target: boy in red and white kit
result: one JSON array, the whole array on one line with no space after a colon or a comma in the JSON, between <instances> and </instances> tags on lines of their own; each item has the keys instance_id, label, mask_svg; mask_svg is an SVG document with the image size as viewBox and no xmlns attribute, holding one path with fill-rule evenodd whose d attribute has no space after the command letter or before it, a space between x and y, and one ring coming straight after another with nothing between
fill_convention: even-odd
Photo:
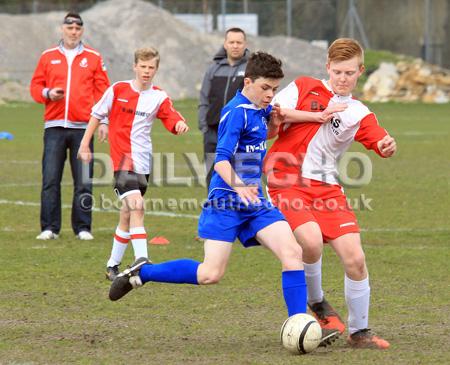
<instances>
[{"instance_id":1,"label":"boy in red and white kit","mask_svg":"<svg viewBox=\"0 0 450 365\"><path fill-rule=\"evenodd\" d=\"M348 308L349 343L352 347L386 349L390 344L380 337L373 335L368 327L370 288L364 253L362 248L357 220L338 182L337 161L355 139L384 158L392 156L396 150L395 140L380 126L374 114L362 103L352 98L351 94L364 70L364 54L362 48L356 40L343 38L333 42L328 51L327 71L329 76L328 81L301 77L292 82L275 96L274 102L279 103L285 116L284 124L279 127L278 136L266 158L265 172L268 176L269 193L274 203L285 216L304 252L303 258L308 289L308 305L321 324L323 331L344 333L345 326L336 312L324 298L321 280L323 242L328 242L340 258L345 270L345 297ZM335 113L329 122L330 111Z\"/></svg>"},{"instance_id":2,"label":"boy in red and white kit","mask_svg":"<svg viewBox=\"0 0 450 365\"><path fill-rule=\"evenodd\" d=\"M147 237L144 225L144 199L151 167L152 144L150 134L154 118L160 119L168 131L174 134L182 134L187 132L189 128L184 119L174 108L171 100L166 93L151 83L158 69L160 59L158 51L153 48L140 48L135 53L134 71L136 76L134 80L117 82L107 89L100 101L93 107L90 120L79 149L78 158L85 162L91 161L92 155L89 145L93 135L101 120L105 118L109 118L109 131L110 153L114 168L115 192L123 202L120 212L119 223L115 233L111 255L107 263L106 277L112 282L119 272L119 267L129 241L131 240L136 258L143 257L148 258L147 245Z\"/></svg>"}]
</instances>

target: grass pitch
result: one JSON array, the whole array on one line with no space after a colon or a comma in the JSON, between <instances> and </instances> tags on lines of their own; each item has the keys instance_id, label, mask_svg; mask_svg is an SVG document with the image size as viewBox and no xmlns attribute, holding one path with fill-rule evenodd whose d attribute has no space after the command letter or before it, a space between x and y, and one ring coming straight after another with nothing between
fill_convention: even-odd
<instances>
[{"instance_id":1,"label":"grass pitch","mask_svg":"<svg viewBox=\"0 0 450 365\"><path fill-rule=\"evenodd\" d=\"M291 355L279 345L278 333L286 314L281 293L280 265L268 252L261 248L245 249L236 243L228 273L219 285L207 287L149 284L114 303L107 299L109 284L104 278L104 267L110 251L112 234L119 215L113 208L101 209L100 203L115 199L109 184L94 187L94 196L99 210L94 212L94 242L76 241L70 227L70 209L63 208L63 229L59 240L43 242L34 240L39 231L39 214L42 144L42 107L34 104L11 103L0 107L0 129L15 134L14 141L0 140L0 322L0 364L355 364L441 364L450 362L450 246L449 201L450 105L396 104L371 105L382 123L398 141L399 151L393 159L384 160L368 152L373 164L373 177L370 185L345 191L352 200L367 201L370 207L357 210L370 274L372 292L370 326L392 343L388 351L351 350L342 337L332 346L301 357ZM161 168L159 177L145 197L162 199L164 206L155 208L154 215L146 215L146 228L150 237L163 235L172 242L167 246L149 246L150 253L154 262L181 257L203 258L202 245L195 240L199 206L176 206L182 198L202 200L206 194L203 186L179 187L167 169ZM192 126L191 134L181 137L171 136L156 120L153 135L155 152L175 152L175 177L192 176L191 170L181 152L194 152L201 156L201 136L196 127L196 104L193 100L176 103ZM328 247L324 255L324 286L328 300L346 317L346 309L343 297L343 272L336 256ZM63 180L63 205L70 206L72 193L70 170L67 164ZM96 152L107 152L107 146L96 144ZM124 263L132 262L132 252L129 248ZM361 146L354 145L352 151L365 151ZM184 214L177 217L161 213Z\"/></svg>"}]
</instances>

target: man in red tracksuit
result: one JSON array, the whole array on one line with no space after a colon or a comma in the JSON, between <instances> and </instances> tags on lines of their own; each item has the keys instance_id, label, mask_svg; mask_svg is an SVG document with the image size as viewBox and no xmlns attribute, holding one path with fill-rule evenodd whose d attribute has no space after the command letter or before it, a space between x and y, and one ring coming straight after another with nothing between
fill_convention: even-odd
<instances>
[{"instance_id":1,"label":"man in red tracksuit","mask_svg":"<svg viewBox=\"0 0 450 365\"><path fill-rule=\"evenodd\" d=\"M84 30L81 16L76 13L68 13L64 18L62 26L62 39L57 46L45 50L41 56L31 81L30 92L36 102L45 104L44 150L42 164L42 173L41 212L40 216L41 232L36 238L44 240L57 238L61 228L61 181L68 148L74 187L71 222L74 233L79 239L88 240L94 239L91 233L92 207L92 184L89 179L83 178L81 161L77 160L77 152L90 116L91 108L101 97L109 85L109 81L101 55L95 50L80 42ZM106 140L107 128L105 124L99 132L100 140ZM89 177L92 177L93 163L89 164Z\"/></svg>"}]
</instances>

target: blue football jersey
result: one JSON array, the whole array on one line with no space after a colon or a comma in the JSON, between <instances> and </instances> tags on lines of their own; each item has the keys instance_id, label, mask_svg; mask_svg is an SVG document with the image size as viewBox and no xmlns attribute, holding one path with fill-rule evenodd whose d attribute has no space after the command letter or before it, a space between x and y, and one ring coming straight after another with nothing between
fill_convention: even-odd
<instances>
[{"instance_id":1,"label":"blue football jersey","mask_svg":"<svg viewBox=\"0 0 450 365\"><path fill-rule=\"evenodd\" d=\"M229 101L222 110L221 115L218 132L218 141L216 152L215 163L225 160L228 160L235 171L243 182L247 185L258 185L259 196L264 198L261 185L262 166L267 147L267 124L269 119L272 106L268 106L266 110L258 107L238 91L233 99ZM211 200L216 199L222 199L238 201L236 192L214 171L209 188L208 198Z\"/></svg>"}]
</instances>

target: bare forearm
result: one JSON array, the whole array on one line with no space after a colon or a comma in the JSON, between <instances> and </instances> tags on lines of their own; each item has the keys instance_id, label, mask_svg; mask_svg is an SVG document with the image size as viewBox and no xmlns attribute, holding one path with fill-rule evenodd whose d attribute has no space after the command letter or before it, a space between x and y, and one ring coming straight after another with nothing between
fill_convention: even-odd
<instances>
[{"instance_id":1,"label":"bare forearm","mask_svg":"<svg viewBox=\"0 0 450 365\"><path fill-rule=\"evenodd\" d=\"M87 146L89 145L94 134L100 123L100 120L92 116L91 116L80 145Z\"/></svg>"},{"instance_id":2,"label":"bare forearm","mask_svg":"<svg viewBox=\"0 0 450 365\"><path fill-rule=\"evenodd\" d=\"M285 118L284 123L292 123L313 122L320 122L320 113L316 112L309 112L300 110L290 109L282 109L283 113L285 114Z\"/></svg>"},{"instance_id":3,"label":"bare forearm","mask_svg":"<svg viewBox=\"0 0 450 365\"><path fill-rule=\"evenodd\" d=\"M219 162L218 162L214 165L214 169L229 186L233 188L241 186L241 187L245 185L236 173L232 167L229 161L224 160Z\"/></svg>"},{"instance_id":4,"label":"bare forearm","mask_svg":"<svg viewBox=\"0 0 450 365\"><path fill-rule=\"evenodd\" d=\"M251 203L260 203L260 198L258 197L259 191L257 185L245 185L243 181L241 180L232 167L229 161L223 160L214 165L215 170L222 178L238 195L240 200L243 204L248 205Z\"/></svg>"}]
</instances>

